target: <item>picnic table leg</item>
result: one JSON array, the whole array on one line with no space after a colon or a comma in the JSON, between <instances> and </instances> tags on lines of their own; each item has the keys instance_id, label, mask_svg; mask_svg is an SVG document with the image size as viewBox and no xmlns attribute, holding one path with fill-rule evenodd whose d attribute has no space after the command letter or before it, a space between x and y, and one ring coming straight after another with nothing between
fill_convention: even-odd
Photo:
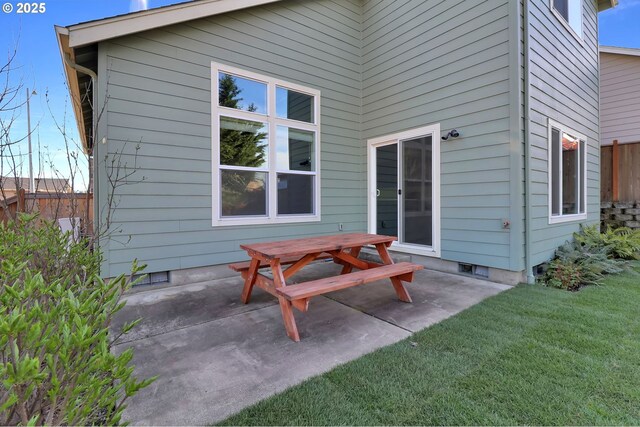
<instances>
[{"instance_id":1,"label":"picnic table leg","mask_svg":"<svg viewBox=\"0 0 640 427\"><path fill-rule=\"evenodd\" d=\"M390 279L393 285L397 295L400 301L411 303L412 300L407 290L401 280L397 277L391 277ZM389 265L394 263L390 256L388 252L387 247L384 243L380 243L375 245L380 257L384 264Z\"/></svg>"},{"instance_id":2,"label":"picnic table leg","mask_svg":"<svg viewBox=\"0 0 640 427\"><path fill-rule=\"evenodd\" d=\"M258 270L260 262L257 258L252 258L249 269L245 278L245 282L241 296L241 301L246 305L249 301L252 290L257 278Z\"/></svg>"},{"instance_id":3,"label":"picnic table leg","mask_svg":"<svg viewBox=\"0 0 640 427\"><path fill-rule=\"evenodd\" d=\"M294 316L291 302L282 296L278 296L279 303L286 332L289 338L296 342L300 342L300 338ZM284 277L281 266L280 261L277 259L270 262L274 280L274 284L276 288L286 286Z\"/></svg>"},{"instance_id":4,"label":"picnic table leg","mask_svg":"<svg viewBox=\"0 0 640 427\"><path fill-rule=\"evenodd\" d=\"M353 269L353 265L347 264L345 265L344 265L341 271L340 275L351 273ZM360 252L362 247L361 246L359 247L355 247L350 249L350 255L356 258L358 258Z\"/></svg>"}]
</instances>

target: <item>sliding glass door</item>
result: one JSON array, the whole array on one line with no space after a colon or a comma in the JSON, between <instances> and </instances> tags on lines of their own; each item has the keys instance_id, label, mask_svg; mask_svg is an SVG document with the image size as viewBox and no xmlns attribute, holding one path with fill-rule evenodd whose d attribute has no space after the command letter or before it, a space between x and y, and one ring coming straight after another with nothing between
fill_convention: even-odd
<instances>
[{"instance_id":1,"label":"sliding glass door","mask_svg":"<svg viewBox=\"0 0 640 427\"><path fill-rule=\"evenodd\" d=\"M400 142L400 150L402 157L401 177L402 177L400 212L401 227L402 231L400 242L403 243L427 246L432 246L433 198L432 181L433 177L432 162L432 136L426 136Z\"/></svg>"},{"instance_id":2,"label":"sliding glass door","mask_svg":"<svg viewBox=\"0 0 640 427\"><path fill-rule=\"evenodd\" d=\"M377 234L392 235L398 237L397 246L404 247L411 253L411 248L417 249L417 254L422 250L435 251L438 233L439 219L438 181L436 174L434 148L435 135L440 134L426 133L403 138L380 140L370 144L369 183L371 191L370 210L370 230Z\"/></svg>"}]
</instances>

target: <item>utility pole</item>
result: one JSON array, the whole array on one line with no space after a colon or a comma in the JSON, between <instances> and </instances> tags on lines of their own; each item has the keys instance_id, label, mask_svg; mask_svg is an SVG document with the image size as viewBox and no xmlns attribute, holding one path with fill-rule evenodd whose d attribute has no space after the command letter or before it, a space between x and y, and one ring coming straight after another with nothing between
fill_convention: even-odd
<instances>
[{"instance_id":1,"label":"utility pole","mask_svg":"<svg viewBox=\"0 0 640 427\"><path fill-rule=\"evenodd\" d=\"M27 87L26 91L27 97L27 104L28 138L29 165L29 186L30 193L36 193L35 185L35 181L33 171L32 146L31 137L30 107L30 96L36 94L35 89L32 94L29 93L29 89Z\"/></svg>"}]
</instances>

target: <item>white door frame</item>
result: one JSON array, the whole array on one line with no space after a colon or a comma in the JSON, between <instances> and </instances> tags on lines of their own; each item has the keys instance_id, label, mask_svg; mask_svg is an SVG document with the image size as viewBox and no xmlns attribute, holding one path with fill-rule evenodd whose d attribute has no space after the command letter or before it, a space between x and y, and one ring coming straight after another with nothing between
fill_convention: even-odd
<instances>
[{"instance_id":1,"label":"white door frame","mask_svg":"<svg viewBox=\"0 0 640 427\"><path fill-rule=\"evenodd\" d=\"M376 198L376 148L395 143L399 146L401 141L428 135L432 136L432 168L433 173L432 182L433 195L432 206L432 247L393 242L392 249L401 252L434 257L440 257L441 216L440 193L440 123L367 140L368 162L368 227L369 233L376 233L377 229L376 224L377 211ZM401 170L401 159L398 158L398 183L400 186ZM400 204L402 199L398 197L398 212L401 213Z\"/></svg>"}]
</instances>

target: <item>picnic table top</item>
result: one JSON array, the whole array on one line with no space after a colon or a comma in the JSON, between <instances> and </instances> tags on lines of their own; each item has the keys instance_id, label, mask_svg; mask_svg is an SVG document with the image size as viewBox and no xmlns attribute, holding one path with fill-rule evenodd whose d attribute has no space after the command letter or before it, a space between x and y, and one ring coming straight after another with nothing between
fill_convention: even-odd
<instances>
[{"instance_id":1,"label":"picnic table top","mask_svg":"<svg viewBox=\"0 0 640 427\"><path fill-rule=\"evenodd\" d=\"M249 244L243 244L239 246L250 254L253 252L270 259L298 255L339 250L367 245L373 245L381 243L390 243L398 239L394 236L390 236L362 233L347 233L345 234L331 235L287 240L272 242L268 242Z\"/></svg>"}]
</instances>

